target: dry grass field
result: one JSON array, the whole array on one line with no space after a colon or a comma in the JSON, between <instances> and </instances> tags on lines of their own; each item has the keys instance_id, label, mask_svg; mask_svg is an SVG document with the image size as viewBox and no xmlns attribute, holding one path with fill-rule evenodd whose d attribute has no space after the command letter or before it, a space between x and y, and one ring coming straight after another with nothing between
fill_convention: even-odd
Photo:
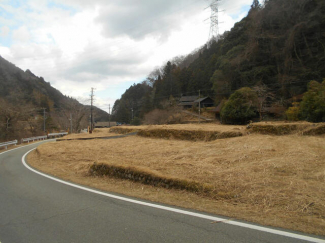
<instances>
[{"instance_id":1,"label":"dry grass field","mask_svg":"<svg viewBox=\"0 0 325 243\"><path fill-rule=\"evenodd\" d=\"M61 138L56 139L60 141L63 140L71 140L89 138L94 138L92 139L99 138L112 136L116 136L116 134L114 134L110 133L110 129L108 128L100 128L102 129L98 129L94 130L92 134L86 133L81 133L75 134L77 133L72 134L68 134L68 135Z\"/></svg>"},{"instance_id":2,"label":"dry grass field","mask_svg":"<svg viewBox=\"0 0 325 243\"><path fill-rule=\"evenodd\" d=\"M232 218L248 220L262 224L287 228L325 236L325 136L301 136L300 133L281 136L259 134L247 132L244 126L225 126L209 124L200 125L183 125L159 126L162 130L215 131L219 132L240 131L243 136L207 141L189 141L170 138L164 139L135 136L108 140L98 139L84 141L78 140L64 141L49 143L39 146L28 158L28 162L36 168L50 174L72 181L101 189L174 205L191 208L227 216ZM123 127L129 131L140 130L160 129L156 126L148 127ZM97 134L108 134L108 130L103 130Z\"/></svg>"}]
</instances>

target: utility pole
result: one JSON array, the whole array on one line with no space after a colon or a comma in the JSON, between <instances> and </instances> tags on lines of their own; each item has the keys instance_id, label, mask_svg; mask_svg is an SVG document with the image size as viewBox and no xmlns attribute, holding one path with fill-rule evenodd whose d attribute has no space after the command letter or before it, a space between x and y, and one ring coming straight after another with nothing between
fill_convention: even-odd
<instances>
[{"instance_id":1,"label":"utility pole","mask_svg":"<svg viewBox=\"0 0 325 243\"><path fill-rule=\"evenodd\" d=\"M199 92L199 124L200 122L200 110L201 112L200 105L200 89Z\"/></svg>"},{"instance_id":2,"label":"utility pole","mask_svg":"<svg viewBox=\"0 0 325 243\"><path fill-rule=\"evenodd\" d=\"M131 123L133 120L133 108L131 108L132 112L131 119Z\"/></svg>"},{"instance_id":3,"label":"utility pole","mask_svg":"<svg viewBox=\"0 0 325 243\"><path fill-rule=\"evenodd\" d=\"M91 100L91 116L90 121L91 119L90 124L90 133L92 133L93 127L93 104L94 92L94 88L91 88L91 96L90 94Z\"/></svg>"},{"instance_id":4,"label":"utility pole","mask_svg":"<svg viewBox=\"0 0 325 243\"><path fill-rule=\"evenodd\" d=\"M72 134L72 113L70 113L70 134Z\"/></svg>"},{"instance_id":5,"label":"utility pole","mask_svg":"<svg viewBox=\"0 0 325 243\"><path fill-rule=\"evenodd\" d=\"M45 121L46 119L45 115L46 111L45 113L46 108L40 108L43 109L43 124L44 132L46 132L46 125Z\"/></svg>"},{"instance_id":6,"label":"utility pole","mask_svg":"<svg viewBox=\"0 0 325 243\"><path fill-rule=\"evenodd\" d=\"M110 116L111 116L110 103L109 105L109 128L110 126Z\"/></svg>"}]
</instances>

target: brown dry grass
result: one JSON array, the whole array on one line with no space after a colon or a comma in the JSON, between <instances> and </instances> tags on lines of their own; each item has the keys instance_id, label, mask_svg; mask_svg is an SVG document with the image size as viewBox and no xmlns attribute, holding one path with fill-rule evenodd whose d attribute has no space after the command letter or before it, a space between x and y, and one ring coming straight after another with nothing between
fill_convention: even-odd
<instances>
[{"instance_id":1,"label":"brown dry grass","mask_svg":"<svg viewBox=\"0 0 325 243\"><path fill-rule=\"evenodd\" d=\"M191 114L181 113L179 114L182 116L182 120L186 122L197 123L199 122L199 120L198 117L190 115ZM215 119L215 117L214 113L205 111L201 111L201 116L212 120L209 122L218 123L219 123L219 121ZM198 112L188 111L191 112L194 114L199 115L199 113ZM201 121L203 124L204 120L202 119L200 119L200 123Z\"/></svg>"},{"instance_id":2,"label":"brown dry grass","mask_svg":"<svg viewBox=\"0 0 325 243\"><path fill-rule=\"evenodd\" d=\"M281 121L277 122L263 122L253 123L248 126L249 127L249 131L261 134L278 135L296 134L303 135L321 135L325 134L325 124L323 123L318 123L318 124L306 122L307 121L293 122L286 122Z\"/></svg>"},{"instance_id":3,"label":"brown dry grass","mask_svg":"<svg viewBox=\"0 0 325 243\"><path fill-rule=\"evenodd\" d=\"M324 135L325 133L325 123L320 123L322 124L318 124L312 127L307 129L302 132L302 135L307 135L307 136L311 135L315 136L316 135Z\"/></svg>"},{"instance_id":4,"label":"brown dry grass","mask_svg":"<svg viewBox=\"0 0 325 243\"><path fill-rule=\"evenodd\" d=\"M206 123L202 124L182 124L162 125L154 125L134 126L127 126L113 127L116 128L126 128L135 130L139 130L148 129L148 130L153 129L168 129L168 130L172 129L177 130L198 131L214 131L223 132L235 130L245 130L245 128L247 127L238 125L228 126L217 124Z\"/></svg>"},{"instance_id":5,"label":"brown dry grass","mask_svg":"<svg viewBox=\"0 0 325 243\"><path fill-rule=\"evenodd\" d=\"M91 134L87 133L77 133L69 134L61 138L56 139L58 140L72 140L92 138L100 138L105 137L116 136L116 134L114 134L110 133L110 128L101 128L99 129L95 129Z\"/></svg>"},{"instance_id":6,"label":"brown dry grass","mask_svg":"<svg viewBox=\"0 0 325 243\"><path fill-rule=\"evenodd\" d=\"M230 139L223 139L210 142L198 142L132 137L110 140L66 141L41 145L28 159L32 166L51 174L70 180L102 189L161 202L205 211L274 226L282 227L316 234L325 235L325 141L323 136L316 137L291 135L285 136L276 136L254 134ZM206 184L213 188L215 197L184 191L161 188L125 180L89 176L89 168L94 162L115 166L131 167L144 172L162 175L168 178L176 178ZM198 129L197 125L174 125L167 128ZM215 129L215 125L204 124L205 129ZM236 126L222 126L224 132Z\"/></svg>"},{"instance_id":7,"label":"brown dry grass","mask_svg":"<svg viewBox=\"0 0 325 243\"><path fill-rule=\"evenodd\" d=\"M246 126L226 126L218 124L176 124L174 125L158 125L136 126L123 126L119 127L111 128L111 132L123 134L138 131L138 135L144 137L160 138L171 139L186 140L193 141L210 141L222 138L236 137L246 135Z\"/></svg>"}]
</instances>

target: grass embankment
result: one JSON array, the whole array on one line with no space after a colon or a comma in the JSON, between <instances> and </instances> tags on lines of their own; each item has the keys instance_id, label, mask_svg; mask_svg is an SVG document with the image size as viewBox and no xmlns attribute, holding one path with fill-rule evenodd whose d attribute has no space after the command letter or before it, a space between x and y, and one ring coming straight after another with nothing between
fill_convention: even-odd
<instances>
[{"instance_id":1,"label":"grass embankment","mask_svg":"<svg viewBox=\"0 0 325 243\"><path fill-rule=\"evenodd\" d=\"M296 122L292 123L288 122L258 122L260 123L255 123L251 124L248 126L248 130L252 132L261 134L278 135L286 135L290 134L305 135L321 135L325 134L325 123L315 124L307 122Z\"/></svg>"},{"instance_id":2,"label":"grass embankment","mask_svg":"<svg viewBox=\"0 0 325 243\"><path fill-rule=\"evenodd\" d=\"M110 140L66 141L41 145L28 159L32 166L51 174L83 184L128 195L214 213L264 224L324 235L325 235L325 136L301 136L296 134L283 136L263 135L252 133L245 133L245 127L224 126L210 125L201 126L161 126L162 130L175 130L187 131L195 129L202 129L203 133L214 130L220 133L230 131L239 131L245 136L223 139L218 139L210 142L176 140L169 136L164 139L142 137L136 136ZM138 130L158 129L157 125L149 127L137 127ZM135 127L124 127L130 131L134 131Z\"/></svg>"},{"instance_id":3,"label":"grass embankment","mask_svg":"<svg viewBox=\"0 0 325 243\"><path fill-rule=\"evenodd\" d=\"M138 136L153 138L178 139L176 140L202 141L210 141L218 139L242 136L246 134L245 127L243 126L225 126L213 124L190 124L186 125L178 124L176 125L154 125L144 126L136 127L138 126L123 127L125 126L111 128L111 132L115 133L124 134L136 131Z\"/></svg>"},{"instance_id":4,"label":"grass embankment","mask_svg":"<svg viewBox=\"0 0 325 243\"><path fill-rule=\"evenodd\" d=\"M106 137L115 136L117 135L111 133L109 128L100 128L102 129L97 129L92 132L91 134L87 133L82 133L74 134L76 133L66 135L66 136L56 139L59 141L70 140L74 140L93 139Z\"/></svg>"}]
</instances>

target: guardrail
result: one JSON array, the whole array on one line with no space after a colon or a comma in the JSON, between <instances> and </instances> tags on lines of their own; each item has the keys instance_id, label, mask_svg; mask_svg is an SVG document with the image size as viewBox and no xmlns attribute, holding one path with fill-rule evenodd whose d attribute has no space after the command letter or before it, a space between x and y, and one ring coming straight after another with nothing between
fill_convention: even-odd
<instances>
[{"instance_id":1,"label":"guardrail","mask_svg":"<svg viewBox=\"0 0 325 243\"><path fill-rule=\"evenodd\" d=\"M48 138L53 137L59 136L63 136L68 134L68 132L63 132L61 133L50 133L48 134Z\"/></svg>"},{"instance_id":2,"label":"guardrail","mask_svg":"<svg viewBox=\"0 0 325 243\"><path fill-rule=\"evenodd\" d=\"M27 138L23 138L21 139L21 143L27 142L28 144L31 141L44 140L48 138L54 137L63 136L68 134L68 132L63 132L61 133L50 133L46 136L40 136ZM0 143L0 148L2 147L6 147L4 148L7 149L9 145L17 145L18 141L19 140L13 140L15 141L11 141Z\"/></svg>"},{"instance_id":3,"label":"guardrail","mask_svg":"<svg viewBox=\"0 0 325 243\"><path fill-rule=\"evenodd\" d=\"M6 150L9 144L10 145L17 145L18 141L16 140L12 141L6 142L3 143L0 143L0 147L5 147Z\"/></svg>"},{"instance_id":4,"label":"guardrail","mask_svg":"<svg viewBox=\"0 0 325 243\"><path fill-rule=\"evenodd\" d=\"M43 140L47 139L47 136L36 136L38 137L25 138L21 139L21 143L28 142L29 143L31 141Z\"/></svg>"}]
</instances>

